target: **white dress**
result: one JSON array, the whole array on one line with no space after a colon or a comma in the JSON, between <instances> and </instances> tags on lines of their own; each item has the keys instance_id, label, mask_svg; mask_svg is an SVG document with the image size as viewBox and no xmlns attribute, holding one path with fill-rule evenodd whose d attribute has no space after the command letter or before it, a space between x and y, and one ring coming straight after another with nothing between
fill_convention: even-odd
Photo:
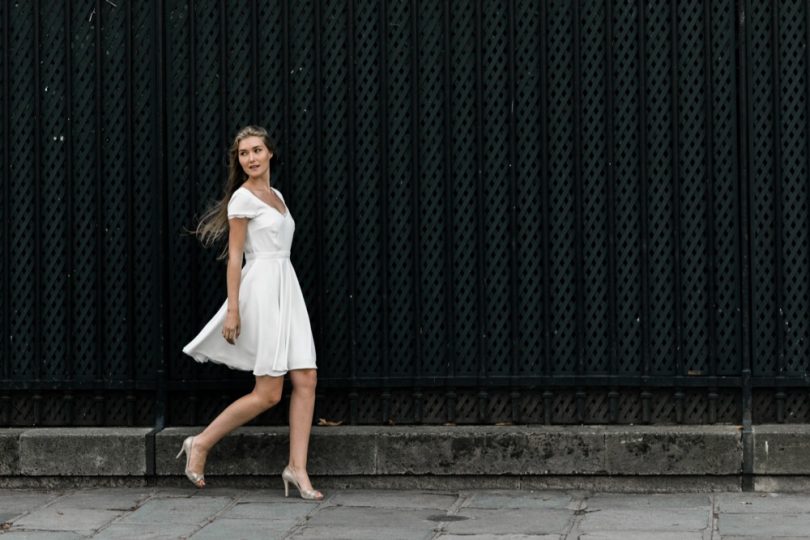
<instances>
[{"instance_id":1,"label":"white dress","mask_svg":"<svg viewBox=\"0 0 810 540\"><path fill-rule=\"evenodd\" d=\"M250 371L256 375L282 376L290 370L316 368L316 355L309 318L301 289L289 257L294 234L295 224L288 207L284 215L245 188L240 186L234 193L228 205L228 217L249 218L244 248L246 262L242 270L239 291L240 334L233 346L222 337L222 327L226 316L227 300L197 336L182 349L199 362L213 361L235 369ZM283 202L282 194L274 189Z\"/></svg>"}]
</instances>

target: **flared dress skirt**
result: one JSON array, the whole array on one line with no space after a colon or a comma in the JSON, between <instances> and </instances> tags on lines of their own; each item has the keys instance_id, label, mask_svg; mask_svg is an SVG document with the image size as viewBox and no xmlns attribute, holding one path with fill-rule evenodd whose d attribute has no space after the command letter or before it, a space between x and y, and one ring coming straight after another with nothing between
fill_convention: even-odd
<instances>
[{"instance_id":1,"label":"flared dress skirt","mask_svg":"<svg viewBox=\"0 0 810 540\"><path fill-rule=\"evenodd\" d=\"M314 343L309 318L301 289L290 259L290 252L295 226L289 209L283 214L257 197L242 186L234 192L228 206L228 218L240 217L249 219L245 242L245 264L242 269L239 293L240 334L233 346L222 337L222 328L227 312L227 300L197 336L182 349L199 363L211 361L236 369L250 371L256 375L282 376L290 370L301 369L317 369Z\"/></svg>"}]
</instances>

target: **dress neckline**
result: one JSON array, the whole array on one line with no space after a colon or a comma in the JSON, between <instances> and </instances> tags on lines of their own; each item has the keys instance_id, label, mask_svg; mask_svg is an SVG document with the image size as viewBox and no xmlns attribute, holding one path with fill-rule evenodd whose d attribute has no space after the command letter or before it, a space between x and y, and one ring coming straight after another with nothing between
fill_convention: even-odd
<instances>
[{"instance_id":1,"label":"dress neckline","mask_svg":"<svg viewBox=\"0 0 810 540\"><path fill-rule=\"evenodd\" d=\"M289 209L286 204L281 197L279 192L275 188L271 187L271 188L279 197L284 205L285 211L283 213L275 207L269 204L263 200L249 189L241 185L239 189L243 189L248 192L251 196L255 198L265 206L274 210L282 216L286 218L289 214Z\"/></svg>"}]
</instances>

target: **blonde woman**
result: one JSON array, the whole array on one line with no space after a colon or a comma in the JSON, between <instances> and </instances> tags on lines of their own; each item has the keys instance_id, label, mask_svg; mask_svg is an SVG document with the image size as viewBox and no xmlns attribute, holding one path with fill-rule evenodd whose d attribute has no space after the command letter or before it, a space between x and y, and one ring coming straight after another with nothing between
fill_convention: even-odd
<instances>
[{"instance_id":1,"label":"blonde woman","mask_svg":"<svg viewBox=\"0 0 810 540\"><path fill-rule=\"evenodd\" d=\"M200 362L212 361L233 368L252 372L255 376L254 390L231 404L200 433L185 440L178 455L186 454L185 475L198 487L204 487L204 465L208 452L225 435L277 404L281 399L284 375L289 373L293 389L290 404L290 445L289 462L281 474L287 497L289 493L288 484L294 484L303 499L323 499L323 494L313 488L306 470L308 447L314 409L316 378L316 354L308 314L296 275L289 259L295 224L280 192L271 186L271 166L275 160L275 147L266 129L249 125L237 133L229 152L229 171L223 198L203 215L196 231L203 244L208 246L227 235L227 295L227 300L213 318L182 351Z\"/></svg>"}]
</instances>

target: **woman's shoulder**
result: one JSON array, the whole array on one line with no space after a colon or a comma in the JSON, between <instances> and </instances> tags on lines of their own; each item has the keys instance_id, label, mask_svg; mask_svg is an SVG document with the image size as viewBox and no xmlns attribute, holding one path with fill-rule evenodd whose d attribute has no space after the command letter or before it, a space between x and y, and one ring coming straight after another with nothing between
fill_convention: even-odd
<instances>
[{"instance_id":1,"label":"woman's shoulder","mask_svg":"<svg viewBox=\"0 0 810 540\"><path fill-rule=\"evenodd\" d=\"M229 217L244 217L251 218L256 216L259 212L258 206L251 195L245 187L241 186L232 193L228 205L228 213Z\"/></svg>"}]
</instances>

